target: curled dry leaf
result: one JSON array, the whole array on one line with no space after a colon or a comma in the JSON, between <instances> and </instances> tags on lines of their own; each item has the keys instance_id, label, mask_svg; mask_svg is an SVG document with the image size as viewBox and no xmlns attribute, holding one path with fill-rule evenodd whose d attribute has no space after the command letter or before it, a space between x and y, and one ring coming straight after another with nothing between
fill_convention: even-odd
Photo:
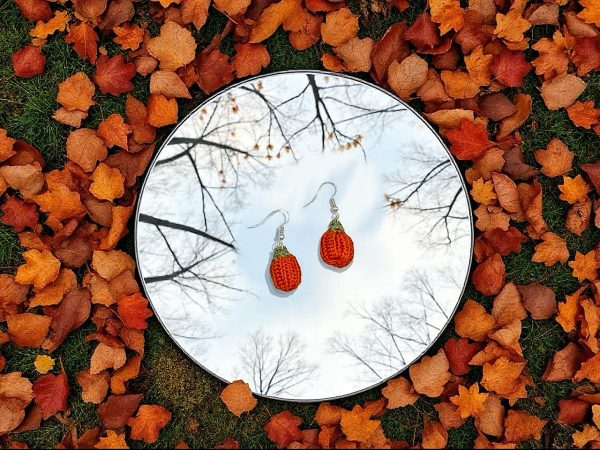
<instances>
[{"instance_id":1,"label":"curled dry leaf","mask_svg":"<svg viewBox=\"0 0 600 450\"><path fill-rule=\"evenodd\" d=\"M220 395L221 400L224 402L230 412L239 418L244 412L248 412L256 407L257 403L248 384L241 380L236 380L224 388Z\"/></svg>"}]
</instances>

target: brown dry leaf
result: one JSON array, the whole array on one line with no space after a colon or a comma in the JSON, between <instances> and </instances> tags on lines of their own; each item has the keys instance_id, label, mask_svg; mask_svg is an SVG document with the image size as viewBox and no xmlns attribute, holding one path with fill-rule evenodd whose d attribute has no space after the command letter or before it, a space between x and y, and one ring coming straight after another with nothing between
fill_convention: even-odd
<instances>
[{"instance_id":1,"label":"brown dry leaf","mask_svg":"<svg viewBox=\"0 0 600 450\"><path fill-rule=\"evenodd\" d=\"M72 127L77 128L81 127L82 122L88 115L88 113L80 110L69 111L62 107L52 113L52 118L61 123Z\"/></svg>"},{"instance_id":2,"label":"brown dry leaf","mask_svg":"<svg viewBox=\"0 0 600 450\"><path fill-rule=\"evenodd\" d=\"M495 320L492 315L488 314L483 306L473 300L469 299L458 313L456 313L454 320L455 330L458 335L464 338L469 338L476 341L484 341L487 337L488 333L492 330L495 325Z\"/></svg>"},{"instance_id":3,"label":"brown dry leaf","mask_svg":"<svg viewBox=\"0 0 600 450\"><path fill-rule=\"evenodd\" d=\"M465 11L460 6L460 0L430 0L429 4L430 8L431 20L439 24L440 33L443 35L451 30L458 31L462 28L465 22L464 17Z\"/></svg>"},{"instance_id":4,"label":"brown dry leaf","mask_svg":"<svg viewBox=\"0 0 600 450\"><path fill-rule=\"evenodd\" d=\"M22 256L25 260L24 264L18 267L15 277L15 281L20 284L33 284L36 290L40 290L52 283L58 278L61 263L50 251L46 250L40 251L33 249L24 252Z\"/></svg>"},{"instance_id":5,"label":"brown dry leaf","mask_svg":"<svg viewBox=\"0 0 600 450\"><path fill-rule=\"evenodd\" d=\"M5 129L0 128L0 163L10 158L16 154L16 152L14 149L15 139L8 137L7 132Z\"/></svg>"},{"instance_id":6,"label":"brown dry leaf","mask_svg":"<svg viewBox=\"0 0 600 450\"><path fill-rule=\"evenodd\" d=\"M444 401L436 404L435 403L434 407L438 414L439 419L442 424L444 428L448 430L460 427L466 422L466 419L462 419L459 412L457 406L449 402Z\"/></svg>"},{"instance_id":7,"label":"brown dry leaf","mask_svg":"<svg viewBox=\"0 0 600 450\"><path fill-rule=\"evenodd\" d=\"M251 3L251 0L213 0L213 4L216 9L230 16L235 16L241 14L243 14Z\"/></svg>"},{"instance_id":8,"label":"brown dry leaf","mask_svg":"<svg viewBox=\"0 0 600 450\"><path fill-rule=\"evenodd\" d=\"M272 442L276 443L279 448L286 448L293 442L302 440L302 433L299 427L303 419L293 415L290 411L283 411L271 417L270 421L265 425L264 429L267 434L267 436Z\"/></svg>"},{"instance_id":9,"label":"brown dry leaf","mask_svg":"<svg viewBox=\"0 0 600 450\"><path fill-rule=\"evenodd\" d=\"M573 382L579 382L583 380L583 379L587 379L594 383L600 383L600 353L598 353L583 362L573 378Z\"/></svg>"},{"instance_id":10,"label":"brown dry leaf","mask_svg":"<svg viewBox=\"0 0 600 450\"><path fill-rule=\"evenodd\" d=\"M410 377L416 392L423 394L429 397L439 397L443 391L446 384L452 376L449 370L449 362L444 352L441 348L437 354L431 357L426 355L418 362L410 366L409 371Z\"/></svg>"},{"instance_id":11,"label":"brown dry leaf","mask_svg":"<svg viewBox=\"0 0 600 450\"><path fill-rule=\"evenodd\" d=\"M242 380L236 380L224 388L220 395L221 400L224 402L230 412L239 418L244 412L248 412L254 409L257 405L257 401L254 397L250 388L249 385Z\"/></svg>"},{"instance_id":12,"label":"brown dry leaf","mask_svg":"<svg viewBox=\"0 0 600 450\"><path fill-rule=\"evenodd\" d=\"M524 220L524 213L521 205L519 193L516 185L512 179L504 174L494 172L492 175L492 180L494 184L494 189L498 198L498 202L503 209L512 215L513 219L519 221Z\"/></svg>"},{"instance_id":13,"label":"brown dry leaf","mask_svg":"<svg viewBox=\"0 0 600 450\"><path fill-rule=\"evenodd\" d=\"M39 205L41 211L49 213L51 217L59 221L71 218L82 217L87 212L81 201L80 195L76 192L70 190L67 186L61 184L57 184L50 187L49 191L32 197L32 200Z\"/></svg>"},{"instance_id":14,"label":"brown dry leaf","mask_svg":"<svg viewBox=\"0 0 600 450\"><path fill-rule=\"evenodd\" d=\"M590 222L592 211L592 200L588 197L585 201L576 203L569 209L565 223L566 229L572 233L581 236L588 227Z\"/></svg>"},{"instance_id":15,"label":"brown dry leaf","mask_svg":"<svg viewBox=\"0 0 600 450\"><path fill-rule=\"evenodd\" d=\"M76 377L77 383L82 387L82 400L87 403L99 404L103 402L108 392L110 377L109 373L105 370L102 371L96 374L91 374L90 369L86 369L78 374Z\"/></svg>"},{"instance_id":16,"label":"brown dry leaf","mask_svg":"<svg viewBox=\"0 0 600 450\"><path fill-rule=\"evenodd\" d=\"M348 440L364 443L368 443L373 437L376 432L381 425L381 421L371 419L372 413L369 409L361 407L360 405L355 405L351 411L342 410L340 425L343 432Z\"/></svg>"},{"instance_id":17,"label":"brown dry leaf","mask_svg":"<svg viewBox=\"0 0 600 450\"><path fill-rule=\"evenodd\" d=\"M156 136L156 129L150 125L147 120L147 110L145 105L140 101L132 96L128 96L125 105L125 110L128 122L132 129L132 136L135 141L140 144L148 144L153 142Z\"/></svg>"},{"instance_id":18,"label":"brown dry leaf","mask_svg":"<svg viewBox=\"0 0 600 450\"><path fill-rule=\"evenodd\" d=\"M190 31L173 21L167 21L161 28L158 36L149 40L147 46L148 52L160 62L160 69L173 71L193 61L196 55L196 42Z\"/></svg>"},{"instance_id":19,"label":"brown dry leaf","mask_svg":"<svg viewBox=\"0 0 600 450\"><path fill-rule=\"evenodd\" d=\"M36 161L31 164L0 167L0 175L6 184L10 187L20 192L24 198L29 198L40 192L44 186L45 180L40 166Z\"/></svg>"},{"instance_id":20,"label":"brown dry leaf","mask_svg":"<svg viewBox=\"0 0 600 450\"><path fill-rule=\"evenodd\" d=\"M520 292L513 283L507 283L502 290L496 297L493 303L492 314L498 326L504 326L516 320L522 321L527 317L527 313L522 303Z\"/></svg>"},{"instance_id":21,"label":"brown dry leaf","mask_svg":"<svg viewBox=\"0 0 600 450\"><path fill-rule=\"evenodd\" d=\"M427 79L428 69L427 62L415 53L400 61L393 61L389 67L388 72L388 82L390 86L398 96L404 99L408 99L417 89L423 85Z\"/></svg>"},{"instance_id":22,"label":"brown dry leaf","mask_svg":"<svg viewBox=\"0 0 600 450\"><path fill-rule=\"evenodd\" d=\"M82 325L89 317L91 309L90 294L87 289L79 288L67 293L58 307L54 312L49 335L42 347L49 352L53 352L64 340L73 331Z\"/></svg>"},{"instance_id":23,"label":"brown dry leaf","mask_svg":"<svg viewBox=\"0 0 600 450\"><path fill-rule=\"evenodd\" d=\"M503 356L492 363L487 362L483 364L483 374L481 384L486 390L497 393L498 395L505 396L509 394L514 390L517 380L525 367L526 362L514 362Z\"/></svg>"},{"instance_id":24,"label":"brown dry leaf","mask_svg":"<svg viewBox=\"0 0 600 450\"><path fill-rule=\"evenodd\" d=\"M576 252L574 260L569 262L569 266L573 269L572 276L577 278L580 283L586 280L593 281L598 279L597 269L600 268L600 264L596 259L595 251L592 250L586 254L583 254L578 251Z\"/></svg>"},{"instance_id":25,"label":"brown dry leaf","mask_svg":"<svg viewBox=\"0 0 600 450\"><path fill-rule=\"evenodd\" d=\"M165 70L158 70L153 72L150 79L150 94L160 94L168 98L185 98L190 99L191 97L188 88L178 75L174 72Z\"/></svg>"},{"instance_id":26,"label":"brown dry leaf","mask_svg":"<svg viewBox=\"0 0 600 450\"><path fill-rule=\"evenodd\" d=\"M464 57L464 61L469 75L474 82L482 86L486 86L490 84L491 80L491 76L489 68L493 55L487 55L483 53L483 47L480 45L475 48L470 54Z\"/></svg>"},{"instance_id":27,"label":"brown dry leaf","mask_svg":"<svg viewBox=\"0 0 600 450\"><path fill-rule=\"evenodd\" d=\"M422 439L421 448L426 449L436 449L445 448L447 444L448 440L448 434L446 430L442 424L438 422L431 421L427 421L424 426L422 434Z\"/></svg>"},{"instance_id":28,"label":"brown dry leaf","mask_svg":"<svg viewBox=\"0 0 600 450\"><path fill-rule=\"evenodd\" d=\"M441 78L444 84L445 89L449 96L455 99L465 99L474 97L480 91L480 85L467 73L461 70L442 70L441 74Z\"/></svg>"},{"instance_id":29,"label":"brown dry leaf","mask_svg":"<svg viewBox=\"0 0 600 450\"><path fill-rule=\"evenodd\" d=\"M252 43L259 43L265 40L269 37L283 24L292 16L299 13L301 5L299 0L283 0L277 3L271 4L264 9L261 14L256 23L252 29L249 42Z\"/></svg>"},{"instance_id":30,"label":"brown dry leaf","mask_svg":"<svg viewBox=\"0 0 600 450\"><path fill-rule=\"evenodd\" d=\"M575 448L583 448L589 443L593 441L600 441L600 430L594 426L589 424L584 424L584 428L580 431L576 431L572 436L573 441Z\"/></svg>"},{"instance_id":31,"label":"brown dry leaf","mask_svg":"<svg viewBox=\"0 0 600 450\"><path fill-rule=\"evenodd\" d=\"M174 99L169 99L160 94L151 94L147 103L147 109L148 113L147 118L149 124L158 128L164 126L173 124L177 122L178 112L177 101Z\"/></svg>"},{"instance_id":32,"label":"brown dry leaf","mask_svg":"<svg viewBox=\"0 0 600 450\"><path fill-rule=\"evenodd\" d=\"M199 30L205 24L208 17L208 11L212 0L182 0L180 9L181 13L181 18L184 24L194 24L195 28Z\"/></svg>"},{"instance_id":33,"label":"brown dry leaf","mask_svg":"<svg viewBox=\"0 0 600 450\"><path fill-rule=\"evenodd\" d=\"M97 130L97 135L103 140L106 147L109 148L117 146L125 150L129 149L127 144L128 135L132 133L132 129L129 125L125 124L123 117L117 113L113 113L103 120L101 122Z\"/></svg>"},{"instance_id":34,"label":"brown dry leaf","mask_svg":"<svg viewBox=\"0 0 600 450\"><path fill-rule=\"evenodd\" d=\"M157 441L159 436L160 431L164 428L171 418L171 414L168 410L161 406L155 405L141 405L135 417L129 418L127 425L131 427L131 431L130 438L137 440L142 440L147 443L153 443Z\"/></svg>"},{"instance_id":35,"label":"brown dry leaf","mask_svg":"<svg viewBox=\"0 0 600 450\"><path fill-rule=\"evenodd\" d=\"M334 47L340 46L358 35L359 25L358 16L354 15L348 8L342 8L338 10L331 12L326 15L325 21L321 26L322 41Z\"/></svg>"},{"instance_id":36,"label":"brown dry leaf","mask_svg":"<svg viewBox=\"0 0 600 450\"><path fill-rule=\"evenodd\" d=\"M56 100L60 104L68 111L80 111L87 112L91 106L95 104L93 98L95 91L95 87L86 74L80 71L69 77L58 85L58 92Z\"/></svg>"},{"instance_id":37,"label":"brown dry leaf","mask_svg":"<svg viewBox=\"0 0 600 450\"><path fill-rule=\"evenodd\" d=\"M476 428L480 431L491 436L500 437L504 431L504 422L505 410L499 397L493 394L489 394L485 400L483 409L476 418L475 421Z\"/></svg>"},{"instance_id":38,"label":"brown dry leaf","mask_svg":"<svg viewBox=\"0 0 600 450\"><path fill-rule=\"evenodd\" d=\"M108 156L108 152L103 140L97 135L95 130L87 128L82 128L73 131L68 135L66 143L67 157L72 161L79 165L83 170L89 173L93 171L98 161L102 161Z\"/></svg>"},{"instance_id":39,"label":"brown dry leaf","mask_svg":"<svg viewBox=\"0 0 600 450\"><path fill-rule=\"evenodd\" d=\"M100 200L106 200L111 201L122 196L125 192L124 183L125 179L121 172L116 168L112 168L101 162L96 168L91 176L92 183L89 189L90 193Z\"/></svg>"},{"instance_id":40,"label":"brown dry leaf","mask_svg":"<svg viewBox=\"0 0 600 450\"><path fill-rule=\"evenodd\" d=\"M565 73L543 83L541 89L541 94L547 109L554 110L571 106L583 92L587 85L582 79L574 75Z\"/></svg>"},{"instance_id":41,"label":"brown dry leaf","mask_svg":"<svg viewBox=\"0 0 600 450\"><path fill-rule=\"evenodd\" d=\"M545 232L541 237L543 241L535 246L535 252L532 257L532 262L542 262L547 266L551 266L557 262L564 263L569 259L569 252L565 240L553 232Z\"/></svg>"},{"instance_id":42,"label":"brown dry leaf","mask_svg":"<svg viewBox=\"0 0 600 450\"><path fill-rule=\"evenodd\" d=\"M261 70L270 64L270 56L266 47L262 44L255 44L249 43L247 44L241 43L235 45L236 54L235 55L232 63L235 71L238 78L241 78L253 75L257 75Z\"/></svg>"},{"instance_id":43,"label":"brown dry leaf","mask_svg":"<svg viewBox=\"0 0 600 450\"><path fill-rule=\"evenodd\" d=\"M555 293L552 289L542 285L536 284L530 285L521 285L517 286L522 296L523 305L533 320L543 320L552 317L557 311L557 305Z\"/></svg>"},{"instance_id":44,"label":"brown dry leaf","mask_svg":"<svg viewBox=\"0 0 600 450\"><path fill-rule=\"evenodd\" d=\"M104 251L94 250L91 267L96 271L96 273L106 280L110 281L114 279L124 271L126 270L135 271L135 264L132 258L126 253L119 250Z\"/></svg>"},{"instance_id":45,"label":"brown dry leaf","mask_svg":"<svg viewBox=\"0 0 600 450\"><path fill-rule=\"evenodd\" d=\"M565 302L558 303L558 315L556 320L567 333L575 329L580 309L580 299L583 288L581 288L572 294L566 296Z\"/></svg>"},{"instance_id":46,"label":"brown dry leaf","mask_svg":"<svg viewBox=\"0 0 600 450\"><path fill-rule=\"evenodd\" d=\"M123 428L126 424L128 420L136 411L143 397L143 394L127 394L119 396L115 395L110 395L106 401L97 408L97 411L105 427L114 429Z\"/></svg>"},{"instance_id":47,"label":"brown dry leaf","mask_svg":"<svg viewBox=\"0 0 600 450\"><path fill-rule=\"evenodd\" d=\"M523 93L518 93L513 100L516 110L513 114L505 118L501 122L500 127L496 135L496 139L500 140L506 137L525 123L531 113L532 107L532 99L530 95Z\"/></svg>"},{"instance_id":48,"label":"brown dry leaf","mask_svg":"<svg viewBox=\"0 0 600 450\"><path fill-rule=\"evenodd\" d=\"M578 175L573 178L567 176L563 176L563 184L559 185L558 187L561 192L559 198L571 204L574 204L578 202L583 202L587 200L588 196L592 189L580 175Z\"/></svg>"},{"instance_id":49,"label":"brown dry leaf","mask_svg":"<svg viewBox=\"0 0 600 450\"><path fill-rule=\"evenodd\" d=\"M554 34L552 39L546 38L540 39L531 47L541 54L531 62L536 69L536 74L543 75L545 79L551 79L560 74L566 73L568 69L569 59L565 46L565 39L561 32L557 30Z\"/></svg>"},{"instance_id":50,"label":"brown dry leaf","mask_svg":"<svg viewBox=\"0 0 600 450\"><path fill-rule=\"evenodd\" d=\"M541 173L551 178L568 173L572 168L572 163L574 155L563 142L556 138L553 138L548 144L546 148L535 151L534 156L537 162L542 165Z\"/></svg>"},{"instance_id":51,"label":"brown dry leaf","mask_svg":"<svg viewBox=\"0 0 600 450\"><path fill-rule=\"evenodd\" d=\"M119 347L111 347L103 343L99 343L92 355L90 365L90 374L95 375L108 368L117 369L121 368L126 363L126 354L124 349Z\"/></svg>"},{"instance_id":52,"label":"brown dry leaf","mask_svg":"<svg viewBox=\"0 0 600 450\"><path fill-rule=\"evenodd\" d=\"M142 359L142 355L134 355L128 359L124 366L115 371L110 380L110 385L112 393L116 395L120 395L125 394L127 389L126 382L137 377L139 374Z\"/></svg>"},{"instance_id":53,"label":"brown dry leaf","mask_svg":"<svg viewBox=\"0 0 600 450\"><path fill-rule=\"evenodd\" d=\"M513 410L509 410L505 422L505 440L512 443L519 443L531 439L540 440L541 438L542 430L546 423L546 421L538 418L524 411Z\"/></svg>"},{"instance_id":54,"label":"brown dry leaf","mask_svg":"<svg viewBox=\"0 0 600 450\"><path fill-rule=\"evenodd\" d=\"M9 336L14 344L21 347L40 347L46 338L48 334L49 329L52 318L47 316L29 313L18 314L10 315L6 318Z\"/></svg>"},{"instance_id":55,"label":"brown dry leaf","mask_svg":"<svg viewBox=\"0 0 600 450\"><path fill-rule=\"evenodd\" d=\"M474 114L472 110L458 109L445 109L426 114L425 115L428 120L443 129L457 128L463 119L473 121L474 119ZM421 90L427 85L428 81L419 89L417 95L422 98ZM431 68L428 72L431 73Z\"/></svg>"},{"instance_id":56,"label":"brown dry leaf","mask_svg":"<svg viewBox=\"0 0 600 450\"><path fill-rule=\"evenodd\" d=\"M42 289L36 291L34 297L30 300L29 307L45 306L56 305L60 303L66 293L77 287L77 279L75 274L72 270L62 267L56 280L51 284Z\"/></svg>"},{"instance_id":57,"label":"brown dry leaf","mask_svg":"<svg viewBox=\"0 0 600 450\"><path fill-rule=\"evenodd\" d=\"M334 49L335 54L343 61L345 71L354 72L369 72L372 66L372 60L371 56L375 44L371 38L362 38L354 37L345 43L339 46Z\"/></svg>"},{"instance_id":58,"label":"brown dry leaf","mask_svg":"<svg viewBox=\"0 0 600 450\"><path fill-rule=\"evenodd\" d=\"M502 257L497 253L488 258L478 265L472 273L471 280L476 290L485 295L495 295L501 290L504 285L506 272L504 263Z\"/></svg>"},{"instance_id":59,"label":"brown dry leaf","mask_svg":"<svg viewBox=\"0 0 600 450\"><path fill-rule=\"evenodd\" d=\"M395 409L401 407L405 407L409 405L413 405L418 399L419 395L415 393L410 381L403 377L398 377L388 381L386 386L381 390L382 394L387 400L386 409Z\"/></svg>"}]
</instances>

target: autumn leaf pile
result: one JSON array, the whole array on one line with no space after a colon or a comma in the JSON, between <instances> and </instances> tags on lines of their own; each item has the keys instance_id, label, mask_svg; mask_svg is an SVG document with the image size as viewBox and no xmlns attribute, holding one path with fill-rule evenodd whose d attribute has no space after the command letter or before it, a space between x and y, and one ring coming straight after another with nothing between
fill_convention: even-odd
<instances>
[{"instance_id":1,"label":"autumn leaf pile","mask_svg":"<svg viewBox=\"0 0 600 450\"><path fill-rule=\"evenodd\" d=\"M547 422L514 405L534 386L520 340L523 319L556 320L570 342L549 360L543 378L547 382L572 381L580 384L559 402L558 422L573 427L572 445L600 447L600 246L571 254L565 236L552 231L543 216L544 195L556 195L570 207L564 219L568 234L579 236L590 227L600 227L600 161L574 166L574 153L557 137L535 152L534 166L524 160L520 130L532 111L532 97L519 90L527 76L534 79L547 110L565 110L573 125L600 135L600 100L579 101L591 75L600 69L600 2L593 0L469 0L429 0L427 8L413 20L394 22L380 38L362 37L361 28L370 16L402 12L418 0L280 0L152 0L142 16L141 5L130 0L13 0L30 23L30 43L11 55L14 76L28 78L45 73L45 45L50 36L60 35L91 68L90 75L80 71L59 82L53 119L69 128L65 151L68 160L62 169L48 170L39 149L0 130L0 220L18 234L25 262L12 274L0 274L0 343L42 349L34 364L39 375L32 380L0 363L0 433L12 447L25 448L10 434L39 428L42 422L53 418L70 429L59 444L61 448L125 448L133 441L156 442L172 415L164 406L145 404L142 394L129 392L128 385L142 370L147 320L152 314L135 277L135 260L116 247L127 232L141 179L163 132L180 118L179 105L202 93L209 94L237 79L260 73L272 60L264 42L281 27L295 50L318 48L324 69L365 74L406 101L417 100L426 119L437 126L456 159L463 161L474 208L476 234L472 283L477 293L492 298L491 309L469 298L452 321L457 337L446 340L438 351L413 364L404 375L388 382L381 390L381 398L349 409L327 403L320 404L310 424L286 410L273 415L263 429L268 439L280 448L400 448L418 444L426 449L446 446L449 432L471 419L477 431L476 448L512 448L529 439L540 439ZM580 287L562 299L543 284L515 285L502 258L519 253L528 240L536 243L532 261L541 265L567 264ZM386 438L381 419L387 410L410 407L422 399L435 399L436 417L425 421L421 438L409 443ZM73 331L91 322L95 329L85 337L93 349L89 367L77 374L66 374L62 361L52 355ZM102 426L81 431L69 414L69 396L73 394L67 375L76 378L83 401L96 405ZM220 398L238 418L258 405L247 384L240 380L226 387ZM85 125L98 93L122 98L125 112L107 115L95 129ZM228 18L224 28L203 49L196 43L210 12ZM131 92L142 79L149 81L149 97L137 99ZM543 191L539 177L558 178L558 193ZM534 27L552 28L551 36L530 42ZM234 40L234 52L221 51L225 38ZM237 441L229 437L219 448L237 448ZM148 20L157 25L151 34Z\"/></svg>"}]
</instances>

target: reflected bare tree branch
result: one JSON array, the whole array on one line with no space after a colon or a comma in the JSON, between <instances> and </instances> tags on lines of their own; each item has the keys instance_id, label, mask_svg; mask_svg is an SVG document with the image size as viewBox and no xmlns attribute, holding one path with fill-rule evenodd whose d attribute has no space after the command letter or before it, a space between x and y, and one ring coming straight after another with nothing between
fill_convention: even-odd
<instances>
[{"instance_id":1,"label":"reflected bare tree branch","mask_svg":"<svg viewBox=\"0 0 600 450\"><path fill-rule=\"evenodd\" d=\"M250 338L250 342L243 346L240 352L242 364L242 369L246 378L252 380L255 391L265 395L279 395L283 393L290 393L292 389L296 388L309 379L316 370L316 366L309 364L304 357L304 347L297 333L288 333L280 336L276 339L266 334L263 330L259 328Z\"/></svg>"}]
</instances>

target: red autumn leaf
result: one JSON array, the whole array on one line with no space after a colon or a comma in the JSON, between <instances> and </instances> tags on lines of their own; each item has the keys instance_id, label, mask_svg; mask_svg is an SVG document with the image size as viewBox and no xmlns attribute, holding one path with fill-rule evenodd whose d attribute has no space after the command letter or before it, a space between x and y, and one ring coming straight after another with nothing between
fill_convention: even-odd
<instances>
[{"instance_id":1,"label":"red autumn leaf","mask_svg":"<svg viewBox=\"0 0 600 450\"><path fill-rule=\"evenodd\" d=\"M3 214L0 218L0 222L13 227L13 230L18 233L28 227L35 228L39 219L39 215L35 204L26 202L16 197L10 197L0 208Z\"/></svg>"},{"instance_id":2,"label":"red autumn leaf","mask_svg":"<svg viewBox=\"0 0 600 450\"><path fill-rule=\"evenodd\" d=\"M70 390L66 374L63 370L59 375L47 374L39 377L35 382L33 386L33 393L36 404L39 405L42 410L44 420L60 411L66 411L68 407L67 400Z\"/></svg>"},{"instance_id":3,"label":"red autumn leaf","mask_svg":"<svg viewBox=\"0 0 600 450\"><path fill-rule=\"evenodd\" d=\"M146 329L148 325L147 324L146 319L152 316L152 311L148 307L148 301L138 293L135 293L131 295L122 297L118 302L118 313L127 328L140 329Z\"/></svg>"},{"instance_id":4,"label":"red autumn leaf","mask_svg":"<svg viewBox=\"0 0 600 450\"><path fill-rule=\"evenodd\" d=\"M26 78L31 78L41 74L45 71L46 58L42 53L40 48L30 44L12 54L12 59L13 69L17 77Z\"/></svg>"},{"instance_id":5,"label":"red autumn leaf","mask_svg":"<svg viewBox=\"0 0 600 450\"><path fill-rule=\"evenodd\" d=\"M463 338L459 339L451 338L444 343L444 351L448 359L451 372L455 375L464 375L469 372L471 367L468 363L472 359L474 355L478 353L481 347L478 343L469 343L469 339Z\"/></svg>"},{"instance_id":6,"label":"red autumn leaf","mask_svg":"<svg viewBox=\"0 0 600 450\"><path fill-rule=\"evenodd\" d=\"M459 127L448 131L445 135L451 144L450 151L458 160L471 160L476 159L483 155L490 144L487 130L482 124L466 119L462 119Z\"/></svg>"},{"instance_id":7,"label":"red autumn leaf","mask_svg":"<svg viewBox=\"0 0 600 450\"><path fill-rule=\"evenodd\" d=\"M131 63L126 63L122 54L119 54L112 57L102 55L98 58L96 66L96 71L93 76L94 80L103 94L110 94L115 96L119 96L123 93L131 91L133 87L131 80L135 75L136 71L135 64Z\"/></svg>"},{"instance_id":8,"label":"red autumn leaf","mask_svg":"<svg viewBox=\"0 0 600 450\"><path fill-rule=\"evenodd\" d=\"M381 83L386 79L389 66L396 59L403 59L410 54L410 50L404 36L407 28L406 22L400 22L391 26L386 32L380 40L376 42L371 55L373 62L373 76L375 80Z\"/></svg>"},{"instance_id":9,"label":"red autumn leaf","mask_svg":"<svg viewBox=\"0 0 600 450\"><path fill-rule=\"evenodd\" d=\"M437 25L432 21L429 13L423 12L412 24L406 31L405 35L405 39L411 42L417 49L417 51L431 49L440 43L441 37L440 37Z\"/></svg>"},{"instance_id":10,"label":"red autumn leaf","mask_svg":"<svg viewBox=\"0 0 600 450\"><path fill-rule=\"evenodd\" d=\"M143 396L142 394L128 394L124 395L110 395L108 399L96 409L105 427L111 429L123 428L125 425L137 410Z\"/></svg>"},{"instance_id":11,"label":"red autumn leaf","mask_svg":"<svg viewBox=\"0 0 600 450\"><path fill-rule=\"evenodd\" d=\"M67 293L54 313L52 322L50 326L50 335L43 344L43 348L50 352L54 351L66 338L70 333L81 326L89 317L91 309L91 295L88 289L80 288Z\"/></svg>"},{"instance_id":12,"label":"red autumn leaf","mask_svg":"<svg viewBox=\"0 0 600 450\"><path fill-rule=\"evenodd\" d=\"M596 35L597 36L582 37L575 42L571 59L577 67L577 75L581 76L597 70L600 68L600 36Z\"/></svg>"},{"instance_id":13,"label":"red autumn leaf","mask_svg":"<svg viewBox=\"0 0 600 450\"><path fill-rule=\"evenodd\" d=\"M273 416L264 428L268 438L280 448L287 448L289 444L295 441L300 441L302 438L302 434L299 426L303 419L293 415L290 411L283 411Z\"/></svg>"},{"instance_id":14,"label":"red autumn leaf","mask_svg":"<svg viewBox=\"0 0 600 450\"><path fill-rule=\"evenodd\" d=\"M72 44L75 51L79 56L81 58L85 60L89 60L91 64L95 64L97 57L97 48L98 36L93 27L84 22L78 23L80 24L70 26L69 31L65 39L66 42Z\"/></svg>"},{"instance_id":15,"label":"red autumn leaf","mask_svg":"<svg viewBox=\"0 0 600 450\"><path fill-rule=\"evenodd\" d=\"M209 94L232 81L234 77L233 73L234 69L229 57L218 50L214 50L208 53L202 53L197 60L198 74L199 78L197 82L198 86L207 94Z\"/></svg>"},{"instance_id":16,"label":"red autumn leaf","mask_svg":"<svg viewBox=\"0 0 600 450\"><path fill-rule=\"evenodd\" d=\"M485 232L484 235L486 242L498 253L502 256L505 256L511 253L518 253L521 249L521 244L527 240L527 237L517 229L510 226L508 230L503 230L498 228Z\"/></svg>"},{"instance_id":17,"label":"red autumn leaf","mask_svg":"<svg viewBox=\"0 0 600 450\"><path fill-rule=\"evenodd\" d=\"M584 421L585 417L590 409L590 404L582 400L574 399L561 399L559 402L559 410L558 421L568 425L573 425L581 423Z\"/></svg>"},{"instance_id":18,"label":"red autumn leaf","mask_svg":"<svg viewBox=\"0 0 600 450\"><path fill-rule=\"evenodd\" d=\"M48 21L53 15L49 2L45 0L14 0L21 12L29 21L33 22L44 21Z\"/></svg>"},{"instance_id":19,"label":"red autumn leaf","mask_svg":"<svg viewBox=\"0 0 600 450\"><path fill-rule=\"evenodd\" d=\"M518 87L522 85L524 77L532 70L532 66L525 58L524 52L520 51L514 52L507 49L504 49L501 53L495 56L489 66L491 72L496 79L508 87Z\"/></svg>"},{"instance_id":20,"label":"red autumn leaf","mask_svg":"<svg viewBox=\"0 0 600 450\"><path fill-rule=\"evenodd\" d=\"M472 281L476 290L485 295L494 295L498 293L504 285L505 269L504 262L499 254L495 254L476 267L472 275Z\"/></svg>"},{"instance_id":21,"label":"red autumn leaf","mask_svg":"<svg viewBox=\"0 0 600 450\"><path fill-rule=\"evenodd\" d=\"M597 162L582 164L581 169L586 173L590 181L594 187L597 193L600 194L600 161L595 161Z\"/></svg>"}]
</instances>

